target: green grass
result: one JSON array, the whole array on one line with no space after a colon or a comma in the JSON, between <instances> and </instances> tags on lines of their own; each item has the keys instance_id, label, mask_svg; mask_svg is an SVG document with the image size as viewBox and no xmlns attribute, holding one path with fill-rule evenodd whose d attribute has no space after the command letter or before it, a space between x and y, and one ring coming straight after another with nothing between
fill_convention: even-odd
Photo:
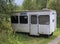
<instances>
[{"instance_id":1,"label":"green grass","mask_svg":"<svg viewBox=\"0 0 60 44\"><path fill-rule=\"evenodd\" d=\"M33 37L26 34L20 34L20 33L18 34L16 33L16 34L10 37L7 38L6 35L3 35L3 39L2 39L2 42L0 41L1 42L1 44L5 43L4 44L46 44L55 38L60 35L60 28L59 28L55 31L53 36L49 37L49 38L45 38L45 37ZM1 40L1 39L0 40Z\"/></svg>"},{"instance_id":2,"label":"green grass","mask_svg":"<svg viewBox=\"0 0 60 44\"><path fill-rule=\"evenodd\" d=\"M17 40L19 44L46 44L55 38L60 35L60 28L58 28L54 33L54 35L48 38L42 37L33 37L26 34L19 34L21 33L14 35L17 37L15 37Z\"/></svg>"}]
</instances>

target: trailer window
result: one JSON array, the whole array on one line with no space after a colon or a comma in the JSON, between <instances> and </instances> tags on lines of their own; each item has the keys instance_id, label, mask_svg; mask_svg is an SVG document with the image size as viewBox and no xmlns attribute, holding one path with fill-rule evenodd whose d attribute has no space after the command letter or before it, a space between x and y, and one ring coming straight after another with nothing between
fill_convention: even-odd
<instances>
[{"instance_id":1,"label":"trailer window","mask_svg":"<svg viewBox=\"0 0 60 44\"><path fill-rule=\"evenodd\" d=\"M31 18L31 24L37 24L37 16L36 15L32 15Z\"/></svg>"},{"instance_id":2,"label":"trailer window","mask_svg":"<svg viewBox=\"0 0 60 44\"><path fill-rule=\"evenodd\" d=\"M48 25L50 22L50 20L49 15L40 15L39 18L39 24L41 24L46 25L44 24Z\"/></svg>"},{"instance_id":3,"label":"trailer window","mask_svg":"<svg viewBox=\"0 0 60 44\"><path fill-rule=\"evenodd\" d=\"M28 22L28 16L20 16L20 23L23 24L27 24Z\"/></svg>"},{"instance_id":4,"label":"trailer window","mask_svg":"<svg viewBox=\"0 0 60 44\"><path fill-rule=\"evenodd\" d=\"M18 16L11 16L11 23L18 23Z\"/></svg>"}]
</instances>

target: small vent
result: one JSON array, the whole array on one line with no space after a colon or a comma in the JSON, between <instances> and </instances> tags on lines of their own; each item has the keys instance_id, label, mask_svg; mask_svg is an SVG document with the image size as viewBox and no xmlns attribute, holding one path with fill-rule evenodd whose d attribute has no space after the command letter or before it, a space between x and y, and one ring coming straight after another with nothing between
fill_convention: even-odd
<instances>
[{"instance_id":1,"label":"small vent","mask_svg":"<svg viewBox=\"0 0 60 44\"><path fill-rule=\"evenodd\" d=\"M51 13L54 14L56 13Z\"/></svg>"}]
</instances>

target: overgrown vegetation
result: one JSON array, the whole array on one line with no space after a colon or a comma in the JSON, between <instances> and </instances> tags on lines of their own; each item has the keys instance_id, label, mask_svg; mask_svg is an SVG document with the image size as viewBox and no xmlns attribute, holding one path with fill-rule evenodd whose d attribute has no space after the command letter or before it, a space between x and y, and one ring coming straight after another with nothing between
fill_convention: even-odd
<instances>
[{"instance_id":1,"label":"overgrown vegetation","mask_svg":"<svg viewBox=\"0 0 60 44\"><path fill-rule=\"evenodd\" d=\"M0 0L0 44L47 44L47 43L55 38L60 35L60 17L57 18L57 29L54 33L54 35L48 38L42 37L32 37L26 34L22 34L18 33L20 34L14 33L13 34L13 30L11 26L10 18L11 12L15 10L16 8L17 12L19 10L41 10L43 8L55 9L59 15L60 13L60 3L57 2L60 2L59 0L58 1L56 0L52 0L54 1L50 0L46 1L48 0L43 1L45 0L37 0L39 1L35 0L24 0L23 5L20 7L16 5L13 4L13 0ZM29 4L28 5L28 3L29 3Z\"/></svg>"},{"instance_id":2,"label":"overgrown vegetation","mask_svg":"<svg viewBox=\"0 0 60 44\"><path fill-rule=\"evenodd\" d=\"M47 0L24 0L22 7L23 10L41 10L42 8L46 8Z\"/></svg>"},{"instance_id":3,"label":"overgrown vegetation","mask_svg":"<svg viewBox=\"0 0 60 44\"><path fill-rule=\"evenodd\" d=\"M11 38L12 31L13 31L11 27L11 24L9 19L12 11L13 11L13 0L0 0L0 44L8 44L12 42L8 39ZM11 8L11 6L12 6L12 7Z\"/></svg>"}]
</instances>

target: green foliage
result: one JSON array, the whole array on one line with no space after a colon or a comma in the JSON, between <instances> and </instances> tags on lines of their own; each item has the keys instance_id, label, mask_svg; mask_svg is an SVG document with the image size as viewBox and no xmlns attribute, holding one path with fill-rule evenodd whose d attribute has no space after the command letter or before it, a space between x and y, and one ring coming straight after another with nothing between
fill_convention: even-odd
<instances>
[{"instance_id":1,"label":"green foliage","mask_svg":"<svg viewBox=\"0 0 60 44\"><path fill-rule=\"evenodd\" d=\"M23 4L22 7L23 5L23 10L39 10L43 8L46 8L47 0L24 0Z\"/></svg>"},{"instance_id":2,"label":"green foliage","mask_svg":"<svg viewBox=\"0 0 60 44\"><path fill-rule=\"evenodd\" d=\"M13 7L15 6L12 5L13 3L12 4L13 0L0 0L0 44L7 44L11 43L8 39L12 37L10 37L11 35L13 30L12 30L10 21L9 17L10 17L12 10L13 12Z\"/></svg>"},{"instance_id":3,"label":"green foliage","mask_svg":"<svg viewBox=\"0 0 60 44\"><path fill-rule=\"evenodd\" d=\"M6 22L6 25L9 20L8 19L10 15L10 13L11 13L13 8L11 7L12 5L12 1L14 0L0 0L0 29L3 29L3 26L5 30L6 26L4 25Z\"/></svg>"},{"instance_id":4,"label":"green foliage","mask_svg":"<svg viewBox=\"0 0 60 44\"><path fill-rule=\"evenodd\" d=\"M11 11L12 9L13 11L13 4L12 6L13 2L12 4L13 0L0 0L0 13L10 13Z\"/></svg>"},{"instance_id":5,"label":"green foliage","mask_svg":"<svg viewBox=\"0 0 60 44\"><path fill-rule=\"evenodd\" d=\"M36 5L37 9L38 10L45 8L46 8L47 0L36 0L36 4L37 6Z\"/></svg>"},{"instance_id":6,"label":"green foliage","mask_svg":"<svg viewBox=\"0 0 60 44\"><path fill-rule=\"evenodd\" d=\"M47 8L56 10L58 15L60 14L60 0L49 0L47 4Z\"/></svg>"},{"instance_id":7,"label":"green foliage","mask_svg":"<svg viewBox=\"0 0 60 44\"><path fill-rule=\"evenodd\" d=\"M19 11L23 10L22 7L23 6L19 6L15 4L14 6L15 6L14 12L15 11Z\"/></svg>"},{"instance_id":8,"label":"green foliage","mask_svg":"<svg viewBox=\"0 0 60 44\"><path fill-rule=\"evenodd\" d=\"M24 0L23 5L23 9L26 10L27 9L28 10L32 9L32 4L31 0Z\"/></svg>"}]
</instances>

